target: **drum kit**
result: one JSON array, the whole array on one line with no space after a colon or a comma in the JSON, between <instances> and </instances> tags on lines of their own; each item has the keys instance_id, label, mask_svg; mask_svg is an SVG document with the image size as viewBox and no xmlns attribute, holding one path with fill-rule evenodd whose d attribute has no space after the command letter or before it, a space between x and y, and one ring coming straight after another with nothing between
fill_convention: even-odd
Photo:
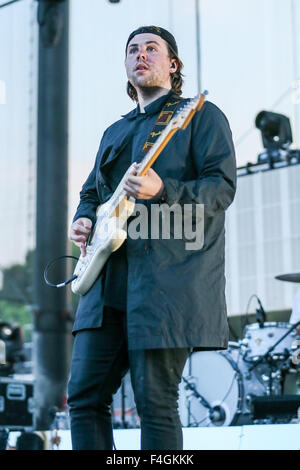
<instances>
[{"instance_id":1,"label":"drum kit","mask_svg":"<svg viewBox=\"0 0 300 470\"><path fill-rule=\"evenodd\" d=\"M264 311L262 315L257 315L257 322L245 326L242 339L237 342L229 342L228 350L193 352L186 363L179 388L178 408L182 425L188 427L207 427L252 424L268 424L293 422L300 407L300 338L296 330L300 323L271 322L266 321ZM114 398L113 407L114 427L139 427L139 418L136 411L129 373L123 379L122 386ZM275 278L292 282L300 282L300 275L280 275Z\"/></svg>"},{"instance_id":2,"label":"drum kit","mask_svg":"<svg viewBox=\"0 0 300 470\"><path fill-rule=\"evenodd\" d=\"M248 324L244 329L242 339L237 342L229 342L227 351L209 351L193 352L184 368L179 396L179 412L183 426L205 426L209 427L263 423L290 422L297 416L297 410L300 405L300 338L297 334L296 330L300 322L293 324L281 322L266 322L264 312L258 299L261 308L257 323ZM276 276L276 279L292 282L300 282L300 273ZM261 412L262 406L267 410L265 414ZM260 412L256 410L260 405Z\"/></svg>"},{"instance_id":3,"label":"drum kit","mask_svg":"<svg viewBox=\"0 0 300 470\"><path fill-rule=\"evenodd\" d=\"M291 375L294 379L293 383L295 390L299 388L300 395L300 370L292 362L296 339L295 326L287 323L265 322L263 326L258 323L248 325L245 329L244 338L238 342L230 342L227 351L208 351L194 352L190 357L183 372L182 381L180 385L179 406L181 421L183 426L223 426L249 424L257 424L253 412L253 398L267 396L281 396L288 391L286 387L286 376ZM265 421L270 423L275 421L271 416Z\"/></svg>"}]
</instances>

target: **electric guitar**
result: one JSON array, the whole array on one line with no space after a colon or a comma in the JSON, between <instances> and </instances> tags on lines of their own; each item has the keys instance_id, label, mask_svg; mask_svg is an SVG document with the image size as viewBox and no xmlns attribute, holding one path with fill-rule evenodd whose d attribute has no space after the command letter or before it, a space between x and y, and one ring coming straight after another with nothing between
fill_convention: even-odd
<instances>
[{"instance_id":1,"label":"electric guitar","mask_svg":"<svg viewBox=\"0 0 300 470\"><path fill-rule=\"evenodd\" d=\"M74 293L84 295L91 287L101 272L109 256L120 247L127 237L126 226L127 221L134 211L135 205L135 199L126 195L123 189L124 180L133 169L131 165L126 172L112 196L107 202L98 206L96 213L96 221L88 239L86 247L86 257L80 256L75 268L71 288ZM180 128L185 130L195 113L200 110L204 102L207 92L205 91L186 103L180 111L172 118L143 159L138 169L137 176L143 176L153 164L172 137Z\"/></svg>"}]
</instances>

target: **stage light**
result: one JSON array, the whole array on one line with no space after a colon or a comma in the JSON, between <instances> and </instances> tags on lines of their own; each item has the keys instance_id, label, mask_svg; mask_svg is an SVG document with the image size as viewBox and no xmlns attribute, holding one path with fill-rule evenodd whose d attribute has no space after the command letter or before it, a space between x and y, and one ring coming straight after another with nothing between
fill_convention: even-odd
<instances>
[{"instance_id":1,"label":"stage light","mask_svg":"<svg viewBox=\"0 0 300 470\"><path fill-rule=\"evenodd\" d=\"M8 325L3 325L1 329L1 337L4 341L5 340L9 339L12 335L13 331L11 327Z\"/></svg>"},{"instance_id":2,"label":"stage light","mask_svg":"<svg viewBox=\"0 0 300 470\"><path fill-rule=\"evenodd\" d=\"M5 346L5 365L3 360L0 366L0 375L6 375L11 369L16 362L24 361L24 354L22 350L24 342L23 333L22 329L18 324L5 322L0 322L0 340Z\"/></svg>"},{"instance_id":3,"label":"stage light","mask_svg":"<svg viewBox=\"0 0 300 470\"><path fill-rule=\"evenodd\" d=\"M262 111L256 116L255 123L256 127L261 131L263 144L264 148L268 151L279 150L279 149L286 150L288 149L293 140L292 135L291 127L289 118L281 114L276 113L267 111Z\"/></svg>"}]
</instances>

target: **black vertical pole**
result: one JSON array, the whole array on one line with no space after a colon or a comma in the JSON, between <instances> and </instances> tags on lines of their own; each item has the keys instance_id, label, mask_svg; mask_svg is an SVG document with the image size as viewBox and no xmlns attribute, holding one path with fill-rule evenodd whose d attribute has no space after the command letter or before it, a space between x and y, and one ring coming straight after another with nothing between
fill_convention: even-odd
<instances>
[{"instance_id":1,"label":"black vertical pole","mask_svg":"<svg viewBox=\"0 0 300 470\"><path fill-rule=\"evenodd\" d=\"M48 287L43 281L43 271L47 263L52 259L67 253L67 214L68 180L68 11L69 7L68 0L39 0L38 12L39 32L38 112L37 196L36 247L35 282L34 340L35 407L35 429L48 430L53 419L53 409L63 409L69 362L71 335L69 331L69 297L67 288L55 289ZM60 282L68 277L70 273L66 263L61 262L52 273L53 278Z\"/></svg>"}]
</instances>

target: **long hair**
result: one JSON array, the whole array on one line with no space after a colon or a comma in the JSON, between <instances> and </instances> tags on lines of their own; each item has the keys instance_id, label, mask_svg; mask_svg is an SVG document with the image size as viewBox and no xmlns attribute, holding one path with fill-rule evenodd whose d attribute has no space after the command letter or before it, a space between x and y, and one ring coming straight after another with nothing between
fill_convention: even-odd
<instances>
[{"instance_id":1,"label":"long hair","mask_svg":"<svg viewBox=\"0 0 300 470\"><path fill-rule=\"evenodd\" d=\"M178 66L176 72L170 74L171 80L171 85L172 89L176 95L181 96L183 83L184 82L183 77L184 75L182 74L183 64L179 57L177 56L167 42L168 51L170 60L171 59L176 59L177 64ZM132 100L136 102L138 102L138 96L136 90L132 84L128 81L127 84L127 93Z\"/></svg>"}]
</instances>

